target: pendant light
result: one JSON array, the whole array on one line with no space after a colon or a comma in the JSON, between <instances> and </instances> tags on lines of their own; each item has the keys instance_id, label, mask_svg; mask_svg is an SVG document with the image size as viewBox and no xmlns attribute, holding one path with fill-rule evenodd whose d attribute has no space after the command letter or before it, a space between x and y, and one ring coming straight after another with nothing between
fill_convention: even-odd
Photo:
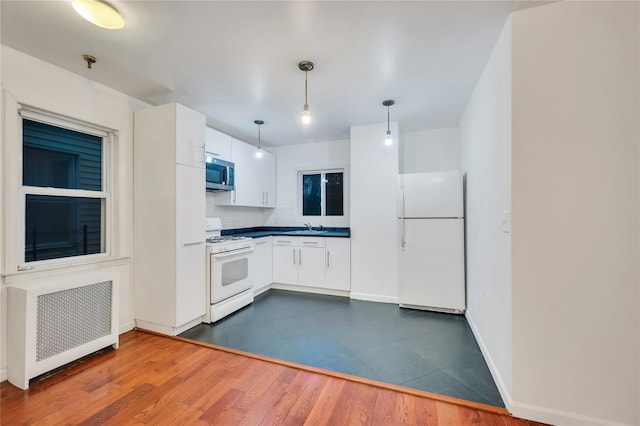
<instances>
[{"instance_id":1,"label":"pendant light","mask_svg":"<svg viewBox=\"0 0 640 426\"><path fill-rule=\"evenodd\" d=\"M265 122L261 120L255 120L254 123L258 125L258 147L256 151L255 156L258 158L262 158L263 154L262 150L261 149L261 139L260 126Z\"/></svg>"},{"instance_id":2,"label":"pendant light","mask_svg":"<svg viewBox=\"0 0 640 426\"><path fill-rule=\"evenodd\" d=\"M72 6L76 12L88 21L97 26L107 29L120 29L125 26L125 22L123 18L116 9L107 3L100 0L72 0Z\"/></svg>"},{"instance_id":3,"label":"pendant light","mask_svg":"<svg viewBox=\"0 0 640 426\"><path fill-rule=\"evenodd\" d=\"M387 107L388 111L388 128L386 133L385 144L385 145L389 146L393 144L393 141L392 136L390 130L390 111L389 113L390 106L394 106L395 102L394 100L386 100L382 102L382 105Z\"/></svg>"},{"instance_id":4,"label":"pendant light","mask_svg":"<svg viewBox=\"0 0 640 426\"><path fill-rule=\"evenodd\" d=\"M308 71L314 70L314 64L310 61L301 61L298 65L299 69L305 72L305 98L303 110L302 121L304 124L308 124L311 122L311 118L308 105L307 96L307 91L308 87L307 80L307 75Z\"/></svg>"}]
</instances>

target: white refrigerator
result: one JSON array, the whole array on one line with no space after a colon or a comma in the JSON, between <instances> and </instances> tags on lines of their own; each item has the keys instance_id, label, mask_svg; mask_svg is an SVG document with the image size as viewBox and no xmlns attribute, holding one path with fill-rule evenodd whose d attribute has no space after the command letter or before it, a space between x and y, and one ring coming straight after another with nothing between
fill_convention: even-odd
<instances>
[{"instance_id":1,"label":"white refrigerator","mask_svg":"<svg viewBox=\"0 0 640 426\"><path fill-rule=\"evenodd\" d=\"M398 264L399 270L399 303L401 307L423 309L455 313L463 313L466 307L465 283L463 178L461 170L443 172L406 174L399 175L399 201L398 209L400 244Z\"/></svg>"}]
</instances>

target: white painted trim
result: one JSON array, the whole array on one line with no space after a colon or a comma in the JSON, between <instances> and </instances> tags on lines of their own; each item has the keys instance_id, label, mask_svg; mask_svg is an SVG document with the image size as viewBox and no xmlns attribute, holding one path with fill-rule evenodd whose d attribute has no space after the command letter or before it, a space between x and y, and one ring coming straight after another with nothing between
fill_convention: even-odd
<instances>
[{"instance_id":1,"label":"white painted trim","mask_svg":"<svg viewBox=\"0 0 640 426\"><path fill-rule=\"evenodd\" d=\"M201 323L203 318L199 317L197 318L177 327L174 327L142 320L136 319L135 323L138 328L155 332L171 336L175 336Z\"/></svg>"},{"instance_id":2,"label":"white painted trim","mask_svg":"<svg viewBox=\"0 0 640 426\"><path fill-rule=\"evenodd\" d=\"M492 357L476 325L469 311L466 311L465 316L475 338L480 348L482 354L485 359L492 376L507 410L511 411L510 408L512 401L511 395Z\"/></svg>"},{"instance_id":3,"label":"white painted trim","mask_svg":"<svg viewBox=\"0 0 640 426\"><path fill-rule=\"evenodd\" d=\"M129 331L133 330L135 326L135 322L130 322L125 324L121 324L119 328L119 335L121 335Z\"/></svg>"},{"instance_id":4,"label":"white painted trim","mask_svg":"<svg viewBox=\"0 0 640 426\"><path fill-rule=\"evenodd\" d=\"M382 296L373 294L351 292L350 297L351 299L367 301L385 303L398 304L398 300L397 297L386 296Z\"/></svg>"},{"instance_id":5,"label":"white painted trim","mask_svg":"<svg viewBox=\"0 0 640 426\"><path fill-rule=\"evenodd\" d=\"M612 420L608 420L584 415L578 413L559 410L548 407L529 404L513 401L510 405L510 411L514 416L527 419L531 419L539 422L543 422L548 424L563 425L598 426L634 426L631 424L618 423Z\"/></svg>"},{"instance_id":6,"label":"white painted trim","mask_svg":"<svg viewBox=\"0 0 640 426\"><path fill-rule=\"evenodd\" d=\"M301 292L326 295L344 297L349 297L349 292L345 291L335 290L323 288L309 287L294 285L281 284L277 283L272 283L270 287L274 289L290 291L294 291Z\"/></svg>"},{"instance_id":7,"label":"white painted trim","mask_svg":"<svg viewBox=\"0 0 640 426\"><path fill-rule=\"evenodd\" d=\"M263 287L254 290L254 297L259 295L263 293L272 288L272 284L270 284Z\"/></svg>"},{"instance_id":8,"label":"white painted trim","mask_svg":"<svg viewBox=\"0 0 640 426\"><path fill-rule=\"evenodd\" d=\"M2 368L4 369L0 369L0 382L3 382L7 380L8 378L8 373L6 368Z\"/></svg>"}]
</instances>

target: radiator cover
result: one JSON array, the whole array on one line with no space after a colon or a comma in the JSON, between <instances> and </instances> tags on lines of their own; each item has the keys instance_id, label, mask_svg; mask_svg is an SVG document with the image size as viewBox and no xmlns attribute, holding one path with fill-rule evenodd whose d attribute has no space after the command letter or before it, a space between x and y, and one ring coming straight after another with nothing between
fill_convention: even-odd
<instances>
[{"instance_id":1,"label":"radiator cover","mask_svg":"<svg viewBox=\"0 0 640 426\"><path fill-rule=\"evenodd\" d=\"M22 389L28 389L30 379L86 355L111 345L118 347L118 298L117 275L113 273L101 273L91 272L76 276L51 280L45 279L8 286L8 378L11 383Z\"/></svg>"}]
</instances>

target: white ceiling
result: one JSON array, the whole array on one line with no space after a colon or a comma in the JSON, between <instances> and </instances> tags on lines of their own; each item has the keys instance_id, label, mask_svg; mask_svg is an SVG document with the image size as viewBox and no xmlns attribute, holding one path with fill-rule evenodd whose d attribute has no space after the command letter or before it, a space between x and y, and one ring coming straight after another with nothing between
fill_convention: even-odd
<instances>
[{"instance_id":1,"label":"white ceiling","mask_svg":"<svg viewBox=\"0 0 640 426\"><path fill-rule=\"evenodd\" d=\"M126 19L126 27L121 30L106 30L93 26L75 13L69 1L13 1L1 0L1 43L92 79L154 105L176 101L204 113L209 125L242 139L255 142L257 135L256 119L263 119L262 142L266 145L283 145L348 138L350 126L386 122L387 110L380 102L393 98L397 104L391 108L391 121L399 121L403 132L456 126L508 15L515 8L530 7L532 3L501 1L142 1L110 1ZM313 121L307 127L300 122L304 98L304 73L296 66L300 60L313 60L316 68L309 73L309 104ZM82 58L83 53L97 57L97 62L90 71Z\"/></svg>"}]
</instances>

